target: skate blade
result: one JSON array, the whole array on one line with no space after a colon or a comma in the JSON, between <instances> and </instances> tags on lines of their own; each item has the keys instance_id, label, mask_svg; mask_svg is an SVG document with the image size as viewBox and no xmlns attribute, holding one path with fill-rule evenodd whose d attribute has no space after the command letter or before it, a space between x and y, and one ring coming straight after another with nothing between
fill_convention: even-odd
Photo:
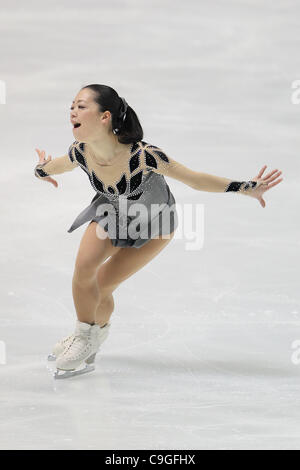
<instances>
[{"instance_id":1,"label":"skate blade","mask_svg":"<svg viewBox=\"0 0 300 470\"><path fill-rule=\"evenodd\" d=\"M65 371L61 369L57 369L53 376L55 380L56 379L64 379L81 375L91 372L95 370L95 365L93 364L86 364L85 367L79 370L75 370Z\"/></svg>"},{"instance_id":2,"label":"skate blade","mask_svg":"<svg viewBox=\"0 0 300 470\"><path fill-rule=\"evenodd\" d=\"M53 354L49 354L47 358L47 360L51 362L56 361L56 356Z\"/></svg>"}]
</instances>

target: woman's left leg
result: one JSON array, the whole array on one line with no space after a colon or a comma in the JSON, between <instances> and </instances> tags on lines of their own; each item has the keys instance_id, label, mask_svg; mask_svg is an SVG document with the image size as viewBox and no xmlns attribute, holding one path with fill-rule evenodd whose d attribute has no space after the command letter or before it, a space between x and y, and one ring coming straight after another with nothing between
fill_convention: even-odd
<instances>
[{"instance_id":1,"label":"woman's left leg","mask_svg":"<svg viewBox=\"0 0 300 470\"><path fill-rule=\"evenodd\" d=\"M101 265L97 273L96 278L98 283L100 298L96 313L96 322L102 326L107 323L114 309L114 301L112 293L122 282L130 277L153 259L172 240L175 231L167 238L157 237L152 239L140 248L132 248L130 247L122 248L115 254L110 257L108 261Z\"/></svg>"}]
</instances>

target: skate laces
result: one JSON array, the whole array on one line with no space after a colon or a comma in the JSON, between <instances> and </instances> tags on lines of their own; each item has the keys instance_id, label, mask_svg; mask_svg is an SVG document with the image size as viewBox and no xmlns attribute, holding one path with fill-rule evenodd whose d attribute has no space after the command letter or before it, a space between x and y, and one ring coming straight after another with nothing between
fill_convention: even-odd
<instances>
[{"instance_id":1,"label":"skate laces","mask_svg":"<svg viewBox=\"0 0 300 470\"><path fill-rule=\"evenodd\" d=\"M62 342L64 344L69 342L73 337L73 335L69 335L69 336L63 339Z\"/></svg>"},{"instance_id":2,"label":"skate laces","mask_svg":"<svg viewBox=\"0 0 300 470\"><path fill-rule=\"evenodd\" d=\"M66 347L62 354L65 359L69 359L69 358L73 360L80 359L81 356L84 356L90 352L94 347L96 345L97 350L100 345L108 334L108 327L111 323L107 323L103 329L98 326L100 325L94 325L88 330L82 330L79 325L76 329L74 334L69 337L69 341L70 342L66 341Z\"/></svg>"},{"instance_id":3,"label":"skate laces","mask_svg":"<svg viewBox=\"0 0 300 470\"><path fill-rule=\"evenodd\" d=\"M73 360L79 357L81 356L79 355L85 354L87 350L91 349L91 336L89 333L88 335L84 334L78 334L73 337L73 338L71 342L64 352L63 351L63 356L67 358L70 354L71 355Z\"/></svg>"}]
</instances>

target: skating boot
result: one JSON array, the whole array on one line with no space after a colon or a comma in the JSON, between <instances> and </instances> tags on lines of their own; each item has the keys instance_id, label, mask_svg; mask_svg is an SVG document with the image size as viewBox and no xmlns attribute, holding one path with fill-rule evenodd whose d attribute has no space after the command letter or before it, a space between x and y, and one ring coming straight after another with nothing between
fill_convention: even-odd
<instances>
[{"instance_id":1,"label":"skating boot","mask_svg":"<svg viewBox=\"0 0 300 470\"><path fill-rule=\"evenodd\" d=\"M92 325L84 322L77 321L77 324L73 339L71 341L61 354L57 357L56 364L57 369L54 375L54 378L58 379L71 377L93 371L96 368L94 364L96 355L99 349L100 326L96 324Z\"/></svg>"},{"instance_id":2,"label":"skating boot","mask_svg":"<svg viewBox=\"0 0 300 470\"><path fill-rule=\"evenodd\" d=\"M56 361L56 360L59 356L72 341L74 337L74 333L66 337L56 344L53 349L52 353L48 355L48 361ZM105 326L100 328L99 333L99 348L108 336L109 330L111 324L109 321ZM77 322L78 324L78 319Z\"/></svg>"}]
</instances>

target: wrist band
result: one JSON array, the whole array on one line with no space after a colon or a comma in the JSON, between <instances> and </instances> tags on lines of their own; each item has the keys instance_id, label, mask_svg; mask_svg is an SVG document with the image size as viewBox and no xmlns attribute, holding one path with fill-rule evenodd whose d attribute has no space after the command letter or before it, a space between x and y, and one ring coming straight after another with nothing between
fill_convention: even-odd
<instances>
[{"instance_id":1,"label":"wrist band","mask_svg":"<svg viewBox=\"0 0 300 470\"><path fill-rule=\"evenodd\" d=\"M253 181L244 181L240 182L236 181L231 181L227 186L224 192L231 192L229 191L237 192L243 190L249 190L249 188L253 189L257 184L257 182Z\"/></svg>"},{"instance_id":2,"label":"wrist band","mask_svg":"<svg viewBox=\"0 0 300 470\"><path fill-rule=\"evenodd\" d=\"M41 168L49 162L44 162L46 163L36 165L36 167L34 169L34 173L37 177L41 178L49 176L49 174L45 172L45 171Z\"/></svg>"}]
</instances>

